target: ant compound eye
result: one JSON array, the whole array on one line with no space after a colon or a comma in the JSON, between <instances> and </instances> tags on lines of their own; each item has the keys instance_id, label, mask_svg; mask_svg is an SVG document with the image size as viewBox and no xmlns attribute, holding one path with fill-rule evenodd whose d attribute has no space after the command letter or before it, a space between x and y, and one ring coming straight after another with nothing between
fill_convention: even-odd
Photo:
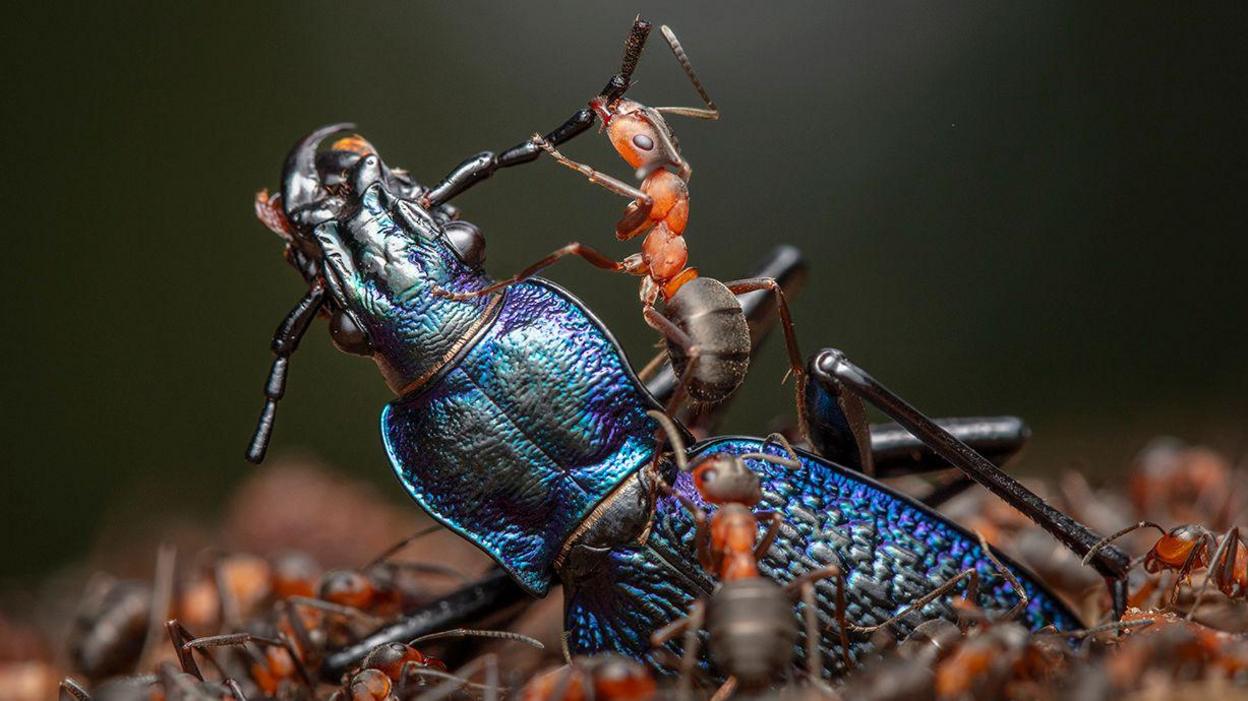
<instances>
[{"instance_id":1,"label":"ant compound eye","mask_svg":"<svg viewBox=\"0 0 1248 701\"><path fill-rule=\"evenodd\" d=\"M653 149L655 144L652 138L644 134L637 134L632 137L632 144L639 149L645 151L649 151Z\"/></svg>"}]
</instances>

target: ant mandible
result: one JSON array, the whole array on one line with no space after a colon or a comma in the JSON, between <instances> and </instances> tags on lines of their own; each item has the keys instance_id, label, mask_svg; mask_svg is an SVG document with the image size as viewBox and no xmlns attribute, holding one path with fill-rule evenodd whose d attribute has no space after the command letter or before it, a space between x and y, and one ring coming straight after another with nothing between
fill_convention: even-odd
<instances>
[{"instance_id":1,"label":"ant mandible","mask_svg":"<svg viewBox=\"0 0 1248 701\"><path fill-rule=\"evenodd\" d=\"M624 161L636 169L639 188L565 157L539 134L531 140L561 164L584 175L591 182L632 200L615 227L618 240L628 240L645 233L642 252L617 261L577 241L566 245L513 276L472 292L440 294L458 301L488 295L529 278L567 255L578 256L598 268L642 276L640 294L645 322L667 339L667 353L680 382L668 403L669 414L677 408L685 392L699 404L716 404L731 395L746 377L750 351L749 328L736 295L763 290L774 293L785 336L791 373L798 379L799 392L804 368L783 290L773 278L761 277L726 282L700 276L696 268L687 266L688 252L683 235L689 217L689 181L692 169L679 150L677 141L663 114L714 120L721 114L697 76L681 44L667 25L660 30L706 107L650 107L618 95L596 97L588 103L599 118L611 144ZM665 305L662 313L655 306L661 296Z\"/></svg>"}]
</instances>

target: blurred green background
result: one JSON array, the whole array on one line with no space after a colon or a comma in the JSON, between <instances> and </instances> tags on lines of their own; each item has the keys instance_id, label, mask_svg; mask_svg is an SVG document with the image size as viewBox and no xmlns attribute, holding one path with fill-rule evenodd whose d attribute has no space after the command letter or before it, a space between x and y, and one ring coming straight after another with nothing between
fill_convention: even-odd
<instances>
[{"instance_id":1,"label":"blurred green background","mask_svg":"<svg viewBox=\"0 0 1248 701\"><path fill-rule=\"evenodd\" d=\"M18 8L4 29L6 167L0 195L6 215L3 469L0 480L0 577L29 580L87 553L105 523L148 524L170 514L207 519L249 468L240 457L260 406L271 331L302 290L276 239L252 217L252 193L276 185L281 159L294 139L323 122L353 119L388 159L428 183L478 149L505 147L559 123L597 90L616 67L624 36L635 13L675 27L724 115L722 122L674 124L695 171L689 240L694 263L714 277L738 276L779 241L804 249L814 274L794 309L806 350L836 344L923 409L937 414L1016 413L1032 421L1036 436L1020 470L1038 473L1080 464L1106 478L1150 436L1162 431L1240 451L1248 382L1245 186L1245 5L1038 3L836 3L596 4L591 3L100 3ZM388 393L371 363L335 352L318 324L295 360L271 455L303 449L389 488L393 481L378 438L377 415ZM545 161L500 175L456 202L488 235L491 272L507 274L571 239L591 242L622 256L634 249L609 237L624 203ZM549 274L587 299L642 364L654 337L639 319L635 282L568 263ZM789 409L780 350L773 342L735 405L727 429L757 434ZM632 95L653 104L691 104L696 98L656 34ZM603 140L590 136L564 149L568 154L627 177Z\"/></svg>"}]
</instances>

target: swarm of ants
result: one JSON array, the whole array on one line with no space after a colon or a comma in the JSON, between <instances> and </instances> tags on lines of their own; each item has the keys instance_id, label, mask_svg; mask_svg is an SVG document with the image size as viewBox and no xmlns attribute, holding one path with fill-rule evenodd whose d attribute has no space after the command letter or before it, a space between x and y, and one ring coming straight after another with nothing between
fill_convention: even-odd
<instances>
[{"instance_id":1,"label":"swarm of ants","mask_svg":"<svg viewBox=\"0 0 1248 701\"><path fill-rule=\"evenodd\" d=\"M1109 598L1094 571L995 498L970 491L951 501L944 511L1035 571L1089 623L1083 631L1028 630L1005 614L988 615L964 595L958 621L911 621L905 631L885 625L849 633L870 636L879 651L840 679L817 679L796 663L774 684L751 690L724 683L711 671L675 659L662 671L614 654L571 658L561 646L558 595L524 610L503 611L480 627L461 628L377 646L340 679L326 679L320 665L329 651L348 645L470 580L488 566L482 557L368 490L311 467L287 464L263 471L244 485L210 547L163 544L146 558L150 576L122 579L98 573L82 584L76 611L58 624L15 610L0 613L0 699L423 699L521 699L525 701L643 701L659 697L698 698L768 695L837 699L1248 698L1248 551L1235 523L1244 506L1243 473L1218 453L1166 439L1147 446L1132 463L1124 491L1096 489L1077 471L1041 487L1050 499L1136 554L1127 615L1111 622ZM358 548L376 549L350 564ZM756 650L758 657L775 656L776 650Z\"/></svg>"}]
</instances>

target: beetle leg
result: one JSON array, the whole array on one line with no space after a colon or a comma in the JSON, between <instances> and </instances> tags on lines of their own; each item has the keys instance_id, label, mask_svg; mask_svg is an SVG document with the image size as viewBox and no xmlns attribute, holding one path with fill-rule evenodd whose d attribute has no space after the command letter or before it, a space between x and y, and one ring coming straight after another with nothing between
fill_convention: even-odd
<instances>
[{"instance_id":1,"label":"beetle leg","mask_svg":"<svg viewBox=\"0 0 1248 701\"><path fill-rule=\"evenodd\" d=\"M1090 528L1054 508L956 437L938 425L848 360L840 351L825 348L812 359L811 368L815 381L825 388L838 393L842 387L869 401L929 446L938 455L961 470L1028 517L1080 556L1091 555L1093 565L1106 580L1110 590L1115 615L1118 619L1125 611L1126 598L1125 581L1131 561L1122 551L1111 545L1105 545L1098 550L1092 550L1100 539Z\"/></svg>"}]
</instances>

